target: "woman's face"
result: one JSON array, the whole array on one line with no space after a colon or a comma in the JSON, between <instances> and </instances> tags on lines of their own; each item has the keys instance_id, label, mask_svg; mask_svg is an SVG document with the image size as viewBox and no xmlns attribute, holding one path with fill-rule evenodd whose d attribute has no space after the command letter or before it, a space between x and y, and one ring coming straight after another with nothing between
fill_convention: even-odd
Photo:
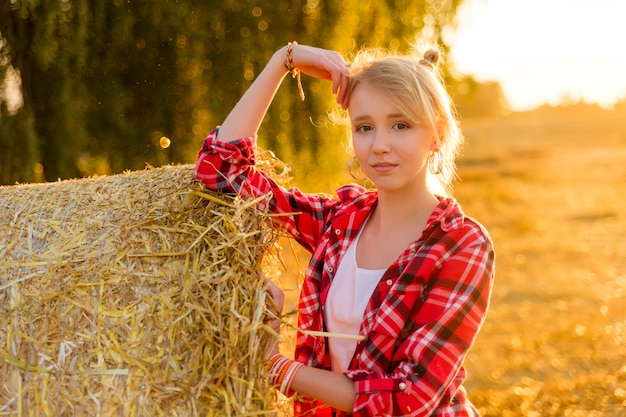
<instances>
[{"instance_id":1,"label":"woman's face","mask_svg":"<svg viewBox=\"0 0 626 417\"><path fill-rule=\"evenodd\" d=\"M434 137L425 126L409 119L382 89L376 88L365 82L358 85L351 94L348 108L351 118L353 147L362 170L376 186L379 192L409 192L426 186L427 160L431 149L437 149Z\"/></svg>"}]
</instances>

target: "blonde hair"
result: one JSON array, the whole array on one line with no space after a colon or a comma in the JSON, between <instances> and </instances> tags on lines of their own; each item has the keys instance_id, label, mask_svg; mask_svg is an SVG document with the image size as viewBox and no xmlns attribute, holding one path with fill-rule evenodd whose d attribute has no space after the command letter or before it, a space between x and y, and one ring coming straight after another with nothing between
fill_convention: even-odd
<instances>
[{"instance_id":1,"label":"blonde hair","mask_svg":"<svg viewBox=\"0 0 626 417\"><path fill-rule=\"evenodd\" d=\"M441 173L436 176L440 186L438 191L442 191L446 194L451 194L452 184L456 178L456 170L455 159L463 140L453 104L445 88L442 76L438 67L440 56L438 49L430 48L422 55L416 51L409 55L400 55L383 51L379 49L362 49L352 61L349 89L350 94L359 84L364 82L387 93L401 111L414 121L421 123L435 136L443 156L443 167ZM429 171L429 176L436 177Z\"/></svg>"}]
</instances>

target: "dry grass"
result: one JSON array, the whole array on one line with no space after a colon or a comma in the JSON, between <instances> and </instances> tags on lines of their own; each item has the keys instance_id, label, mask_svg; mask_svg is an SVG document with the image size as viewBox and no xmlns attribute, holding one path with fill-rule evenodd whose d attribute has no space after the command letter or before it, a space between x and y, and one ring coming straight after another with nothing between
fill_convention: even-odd
<instances>
[{"instance_id":1,"label":"dry grass","mask_svg":"<svg viewBox=\"0 0 626 417\"><path fill-rule=\"evenodd\" d=\"M266 386L263 353L269 336L263 320L263 304L265 297L261 267L277 236L265 215L255 210L255 202L206 192L195 182L192 166L158 168L109 177L0 188L0 415L23 416L94 415L105 416L223 416L266 415L272 413L273 390Z\"/></svg>"},{"instance_id":2,"label":"dry grass","mask_svg":"<svg viewBox=\"0 0 626 417\"><path fill-rule=\"evenodd\" d=\"M625 200L626 188L626 133L619 118L608 115L603 118L568 117L532 120L523 117L466 123L468 143L459 168L464 181L457 187L457 196L467 211L482 221L492 233L497 249L497 276L491 310L486 324L467 360L470 376L467 388L485 416L621 416L626 412L626 241L623 237L626 232Z\"/></svg>"}]
</instances>

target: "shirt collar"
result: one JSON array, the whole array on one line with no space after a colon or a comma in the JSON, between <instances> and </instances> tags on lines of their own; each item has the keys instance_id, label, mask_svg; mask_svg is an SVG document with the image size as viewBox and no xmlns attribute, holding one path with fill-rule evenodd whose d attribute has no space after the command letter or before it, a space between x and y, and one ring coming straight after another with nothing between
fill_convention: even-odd
<instances>
[{"instance_id":1,"label":"shirt collar","mask_svg":"<svg viewBox=\"0 0 626 417\"><path fill-rule=\"evenodd\" d=\"M432 213L428 223L428 227L438 224L445 233L463 228L464 216L461 206L453 197L440 197L440 202ZM341 202L348 208L359 210L366 208L371 209L378 199L378 195L376 191L370 190L355 184L350 184L341 187L337 190L337 194Z\"/></svg>"},{"instance_id":2,"label":"shirt collar","mask_svg":"<svg viewBox=\"0 0 626 417\"><path fill-rule=\"evenodd\" d=\"M344 206L352 206L358 210L366 207L370 207L378 199L378 195L376 191L369 190L361 186L354 184L351 184L340 187L337 191L338 198Z\"/></svg>"},{"instance_id":3,"label":"shirt collar","mask_svg":"<svg viewBox=\"0 0 626 417\"><path fill-rule=\"evenodd\" d=\"M454 198L449 197L445 198L441 198L440 202L433 212L429 221L429 225L434 225L439 223L441 228L444 232L449 232L453 230L457 230L463 228L464 219L464 215L460 206Z\"/></svg>"}]
</instances>

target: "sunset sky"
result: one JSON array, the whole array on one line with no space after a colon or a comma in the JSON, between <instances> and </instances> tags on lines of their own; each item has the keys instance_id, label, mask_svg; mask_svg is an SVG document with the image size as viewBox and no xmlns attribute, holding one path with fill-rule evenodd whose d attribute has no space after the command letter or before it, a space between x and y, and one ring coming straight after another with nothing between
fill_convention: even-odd
<instances>
[{"instance_id":1,"label":"sunset sky","mask_svg":"<svg viewBox=\"0 0 626 417\"><path fill-rule=\"evenodd\" d=\"M523 110L535 107L543 103L558 104L566 97L593 102L609 107L618 99L626 97L626 0L465 0L460 12L458 29L450 38L452 49L450 58L462 74L471 74L480 81L494 80L500 82L512 110Z\"/></svg>"}]
</instances>

